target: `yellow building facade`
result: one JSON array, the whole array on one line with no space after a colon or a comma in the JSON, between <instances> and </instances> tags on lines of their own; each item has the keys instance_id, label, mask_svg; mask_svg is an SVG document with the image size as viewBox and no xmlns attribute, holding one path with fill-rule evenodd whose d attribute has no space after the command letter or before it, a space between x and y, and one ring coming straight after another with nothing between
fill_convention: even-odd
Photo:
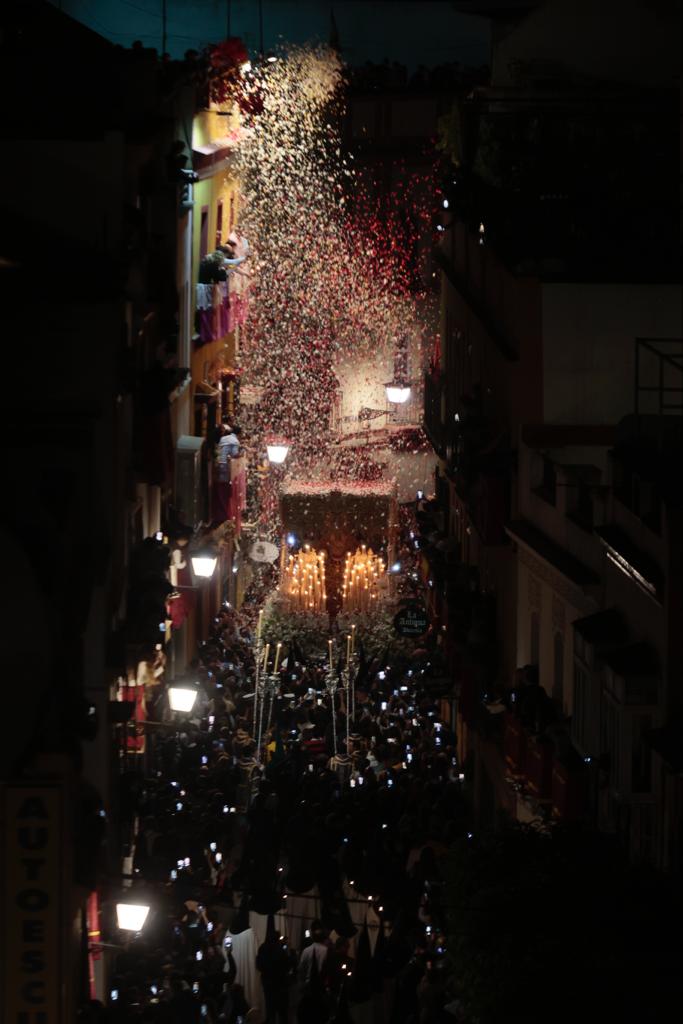
<instances>
[{"instance_id":1,"label":"yellow building facade","mask_svg":"<svg viewBox=\"0 0 683 1024\"><path fill-rule=\"evenodd\" d=\"M199 337L197 300L200 264L203 257L225 242L237 225L239 212L239 190L235 167L239 128L239 110L235 106L228 113L214 109L200 111L194 118L192 143L194 168L200 177L194 186L194 202L192 236L192 282L194 333L191 356L191 367L194 398L203 385L216 386L221 370L234 367L236 351L236 331L234 327L205 342Z\"/></svg>"}]
</instances>

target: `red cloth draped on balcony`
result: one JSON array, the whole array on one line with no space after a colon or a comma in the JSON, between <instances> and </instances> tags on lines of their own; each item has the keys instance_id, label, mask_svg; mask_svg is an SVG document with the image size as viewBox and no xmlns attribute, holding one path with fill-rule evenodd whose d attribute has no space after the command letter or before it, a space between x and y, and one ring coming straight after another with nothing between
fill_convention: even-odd
<instances>
[{"instance_id":1,"label":"red cloth draped on balcony","mask_svg":"<svg viewBox=\"0 0 683 1024\"><path fill-rule=\"evenodd\" d=\"M219 464L213 485L212 510L212 517L214 522L223 522L231 519L235 524L237 531L241 528L241 516L246 506L246 458L242 456L230 458L225 468Z\"/></svg>"},{"instance_id":2,"label":"red cloth draped on balcony","mask_svg":"<svg viewBox=\"0 0 683 1024\"><path fill-rule=\"evenodd\" d=\"M144 684L139 684L133 675L128 680L120 682L118 693L120 699L134 703L134 710L131 719L131 724L127 727L126 736L126 747L129 752L140 754L145 753L145 740L144 723L146 719L145 688Z\"/></svg>"},{"instance_id":3,"label":"red cloth draped on balcony","mask_svg":"<svg viewBox=\"0 0 683 1024\"><path fill-rule=\"evenodd\" d=\"M167 611L173 630L180 629L194 607L196 600L196 592L193 587L193 582L187 549L181 550L180 558L176 558L175 550L172 556L172 566L177 570L176 595L167 601Z\"/></svg>"},{"instance_id":4,"label":"red cloth draped on balcony","mask_svg":"<svg viewBox=\"0 0 683 1024\"><path fill-rule=\"evenodd\" d=\"M220 285L211 283L207 284L199 283L196 287L196 305L198 317L198 331L200 338L200 344L205 344L222 336L221 326L222 298Z\"/></svg>"},{"instance_id":5,"label":"red cloth draped on balcony","mask_svg":"<svg viewBox=\"0 0 683 1024\"><path fill-rule=\"evenodd\" d=\"M229 518L229 506L231 485L229 479L222 480L217 474L213 481L212 492L212 519L214 523L221 523L225 521Z\"/></svg>"},{"instance_id":6,"label":"red cloth draped on balcony","mask_svg":"<svg viewBox=\"0 0 683 1024\"><path fill-rule=\"evenodd\" d=\"M237 533L241 528L241 516L246 507L246 459L243 455L230 461L230 491L227 518L234 521Z\"/></svg>"}]
</instances>

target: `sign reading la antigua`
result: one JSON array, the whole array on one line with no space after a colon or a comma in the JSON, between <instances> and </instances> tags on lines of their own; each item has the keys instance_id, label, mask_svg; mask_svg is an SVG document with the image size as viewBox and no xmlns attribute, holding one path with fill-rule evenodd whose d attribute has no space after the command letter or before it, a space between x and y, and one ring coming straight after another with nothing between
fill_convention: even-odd
<instances>
[{"instance_id":1,"label":"sign reading la antigua","mask_svg":"<svg viewBox=\"0 0 683 1024\"><path fill-rule=\"evenodd\" d=\"M406 637L418 638L423 636L429 627L429 618L426 610L423 606L416 604L411 604L401 609L394 618L394 626L399 635Z\"/></svg>"}]
</instances>

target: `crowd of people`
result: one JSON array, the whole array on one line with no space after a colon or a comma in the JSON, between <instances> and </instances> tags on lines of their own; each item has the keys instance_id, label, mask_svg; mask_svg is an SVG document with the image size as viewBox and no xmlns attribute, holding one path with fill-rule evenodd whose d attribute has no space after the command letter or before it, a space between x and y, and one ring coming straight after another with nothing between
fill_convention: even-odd
<instances>
[{"instance_id":1,"label":"crowd of people","mask_svg":"<svg viewBox=\"0 0 683 1024\"><path fill-rule=\"evenodd\" d=\"M445 939L446 923L439 853L468 831L468 815L454 735L425 684L431 670L429 645L422 644L414 656L370 658L361 650L356 668L355 715L342 685L331 696L326 689L326 665L305 658L294 642L280 664L278 692L257 750L254 712L255 619L268 582L257 580L240 611L224 605L192 668L202 685L191 713L180 717L170 710L165 688L160 685L150 717L161 724L150 739L146 775L137 781L133 811L137 824L131 893L143 892L153 909L142 933L127 940L112 928L110 935L120 947L114 958L109 1006L89 1008L90 1020L273 1024L382 1021L386 1024L435 1024L464 1019Z\"/></svg>"}]
</instances>

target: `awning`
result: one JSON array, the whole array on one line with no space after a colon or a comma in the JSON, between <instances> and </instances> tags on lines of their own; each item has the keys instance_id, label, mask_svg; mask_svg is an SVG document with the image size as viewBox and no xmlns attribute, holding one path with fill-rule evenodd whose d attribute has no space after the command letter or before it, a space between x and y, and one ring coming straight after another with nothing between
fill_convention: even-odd
<instances>
[{"instance_id":1,"label":"awning","mask_svg":"<svg viewBox=\"0 0 683 1024\"><path fill-rule=\"evenodd\" d=\"M203 155L213 155L222 150L230 148L235 144L235 140L231 136L227 135L216 139L203 145L193 146L193 152Z\"/></svg>"},{"instance_id":2,"label":"awning","mask_svg":"<svg viewBox=\"0 0 683 1024\"><path fill-rule=\"evenodd\" d=\"M234 134L220 137L202 145L193 146L193 169L199 173L216 168L222 161L226 160L235 152L238 138Z\"/></svg>"}]
</instances>

